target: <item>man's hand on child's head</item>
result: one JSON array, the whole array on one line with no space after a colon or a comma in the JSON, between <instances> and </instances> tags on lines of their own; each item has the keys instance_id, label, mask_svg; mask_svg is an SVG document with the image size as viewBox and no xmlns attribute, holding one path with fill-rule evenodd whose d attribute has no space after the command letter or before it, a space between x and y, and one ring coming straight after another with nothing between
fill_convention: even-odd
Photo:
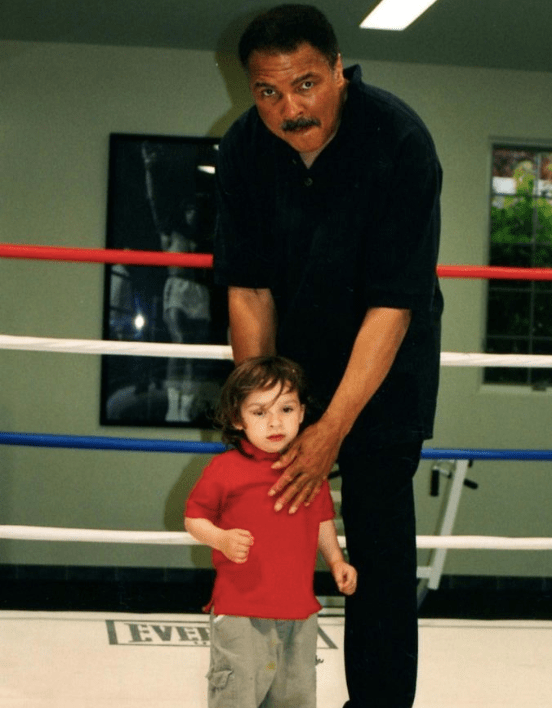
<instances>
[{"instance_id":1,"label":"man's hand on child's head","mask_svg":"<svg viewBox=\"0 0 552 708\"><path fill-rule=\"evenodd\" d=\"M219 549L227 558L233 562L241 564L246 562L248 557L250 548L254 542L253 537L249 531L241 529L233 529L223 531Z\"/></svg>"},{"instance_id":2,"label":"man's hand on child's head","mask_svg":"<svg viewBox=\"0 0 552 708\"><path fill-rule=\"evenodd\" d=\"M355 568L344 561L339 561L332 565L331 570L339 591L346 595L351 595L356 591L357 583L357 572Z\"/></svg>"}]
</instances>

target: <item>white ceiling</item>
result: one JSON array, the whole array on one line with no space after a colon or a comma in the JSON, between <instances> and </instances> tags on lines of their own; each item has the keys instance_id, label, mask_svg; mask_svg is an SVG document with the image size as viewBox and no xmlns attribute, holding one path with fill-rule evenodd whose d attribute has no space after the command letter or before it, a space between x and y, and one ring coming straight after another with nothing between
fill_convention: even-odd
<instances>
[{"instance_id":1,"label":"white ceiling","mask_svg":"<svg viewBox=\"0 0 552 708\"><path fill-rule=\"evenodd\" d=\"M349 58L552 72L552 0L440 0L404 32L361 30L358 25L367 13L377 4L377 0L312 0L327 15L335 27L343 54ZM263 0L0 0L0 39L13 40L86 43L90 44L231 51L243 26L251 16L275 4Z\"/></svg>"}]
</instances>

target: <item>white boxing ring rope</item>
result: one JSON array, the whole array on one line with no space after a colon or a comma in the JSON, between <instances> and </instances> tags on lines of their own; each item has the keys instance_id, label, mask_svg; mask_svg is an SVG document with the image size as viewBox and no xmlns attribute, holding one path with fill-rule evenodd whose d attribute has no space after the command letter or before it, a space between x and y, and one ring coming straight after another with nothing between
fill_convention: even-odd
<instances>
[{"instance_id":1,"label":"white boxing ring rope","mask_svg":"<svg viewBox=\"0 0 552 708\"><path fill-rule=\"evenodd\" d=\"M229 345L183 344L74 339L0 335L0 349L9 350L61 353L132 356L186 358L221 360L232 360L232 351ZM552 355L486 354L482 353L441 352L441 366L468 367L503 367L552 368Z\"/></svg>"},{"instance_id":2,"label":"white boxing ring rope","mask_svg":"<svg viewBox=\"0 0 552 708\"><path fill-rule=\"evenodd\" d=\"M185 546L202 545L186 532L164 532L45 527L9 525L0 525L0 539L35 541L131 544ZM417 540L417 548L422 549L497 550L526 550L531 551L552 550L552 538L522 538L460 535L452 536L442 536L418 535ZM337 536L342 549L346 547L345 536Z\"/></svg>"},{"instance_id":3,"label":"white boxing ring rope","mask_svg":"<svg viewBox=\"0 0 552 708\"><path fill-rule=\"evenodd\" d=\"M231 347L224 345L179 344L69 339L0 335L0 349L9 350L80 354L111 354L119 356L138 356L232 360ZM169 545L178 546L201 545L186 532L170 532L115 530L0 525L0 540ZM131 262L136 265L144 264L159 265L183 264L186 258L197 259L191 267L210 267L211 260L203 254L177 254L122 251L110 253L109 249L68 249L0 244L0 257L111 263ZM448 535L432 536L418 535L417 546L421 549L498 550L525 550L529 551L552 550L552 538L520 538L485 536ZM475 353L442 352L441 366L552 368L552 355L502 355ZM498 278L552 280L552 269L516 269L469 266L439 266L438 275L449 277ZM481 453L472 457L492 459L499 450L486 455L484 450L442 451L437 449L424 452L437 454L431 459L437 459L440 452L455 453L454 459L470 459L470 453ZM508 451L511 459L552 459L552 451L515 451ZM28 444L19 440L28 434L0 433L0 444ZM340 545L345 548L345 536L339 536ZM176 452L175 448L149 451ZM44 446L59 446L48 443L33 443ZM61 447L71 447L71 443L66 441ZM92 442L90 448L102 447ZM88 447L77 443L74 447Z\"/></svg>"},{"instance_id":4,"label":"white boxing ring rope","mask_svg":"<svg viewBox=\"0 0 552 708\"><path fill-rule=\"evenodd\" d=\"M231 346L225 345L181 344L167 343L137 342L98 340L68 339L0 335L0 349L24 351L33 351L59 353L84 354L107 354L121 356L131 356L185 358L220 360L232 360Z\"/></svg>"}]
</instances>

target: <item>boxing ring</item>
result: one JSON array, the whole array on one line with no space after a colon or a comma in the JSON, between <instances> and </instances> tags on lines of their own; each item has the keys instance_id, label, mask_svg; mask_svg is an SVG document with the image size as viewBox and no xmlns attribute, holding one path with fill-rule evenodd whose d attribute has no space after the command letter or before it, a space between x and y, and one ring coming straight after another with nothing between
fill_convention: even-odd
<instances>
[{"instance_id":1,"label":"boxing ring","mask_svg":"<svg viewBox=\"0 0 552 708\"><path fill-rule=\"evenodd\" d=\"M418 575L431 590L439 587L447 552L454 549L505 550L552 550L552 538L513 538L509 537L453 535L454 524L464 486L476 486L467 479L468 466L475 460L495 460L552 461L552 450L423 448L422 458L436 461L432 468L433 484L442 475L450 479L444 514L437 535L418 535L417 548L433 550L430 565L418 567ZM0 349L57 353L232 360L231 347L226 345L179 344L71 339L0 335ZM0 244L0 257L11 259L78 262L83 263L211 268L213 257L209 254L74 248L7 244ZM26 446L88 450L116 450L132 452L195 454L217 454L226 449L222 443L94 436L57 435L2 431L0 435L0 445ZM18 540L179 545L198 545L187 532L132 531L0 525L0 539ZM441 352L441 365L453 367L552 367L552 355L498 355L475 353ZM552 269L440 265L437 270L440 278L552 280ZM345 537L339 536L340 544L345 548ZM443 466L442 461L452 461L448 468Z\"/></svg>"},{"instance_id":2,"label":"boxing ring","mask_svg":"<svg viewBox=\"0 0 552 708\"><path fill-rule=\"evenodd\" d=\"M161 706L168 708L204 705L208 639L207 618L197 615L170 616L89 613L4 611L0 613L0 663L7 669L0 685L0 704L9 708L88 708L91 704L97 708ZM470 695L469 706L490 708L548 707L552 686L547 658L552 650L552 622L427 620L420 620L420 672L416 705L420 708L465 708L465 695ZM436 535L418 535L417 548L431 551L428 565L417 567L422 596L428 589L438 589L447 553L457 550L552 551L552 538L454 535L454 525L464 489L477 486L467 478L473 461L552 461L552 450L423 448L422 458L431 461L431 488L437 494L440 478L448 479L442 503L444 511ZM10 351L231 360L231 348L224 345L174 344L13 336L0 334L0 348ZM219 442L180 441L130 437L72 435L0 431L0 446L76 449L87 455L101 450L159 454L217 454L226 448ZM186 546L199 545L187 532L1 525L0 542L13 541ZM26 246L0 244L0 257L33 260L211 268L213 258L208 254L197 254ZM342 650L343 621L339 614L321 614L318 652L319 708L331 708L347 698L343 678ZM508 355L442 352L442 367L552 367L552 356ZM492 278L552 280L552 269L523 269L470 266L439 266L440 278ZM345 547L345 536L339 536L340 544Z\"/></svg>"}]
</instances>

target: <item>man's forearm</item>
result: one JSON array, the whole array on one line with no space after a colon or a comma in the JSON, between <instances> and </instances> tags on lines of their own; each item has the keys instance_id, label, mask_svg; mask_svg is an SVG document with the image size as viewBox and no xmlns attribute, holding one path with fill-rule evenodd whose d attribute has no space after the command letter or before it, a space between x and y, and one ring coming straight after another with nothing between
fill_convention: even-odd
<instances>
[{"instance_id":1,"label":"man's forearm","mask_svg":"<svg viewBox=\"0 0 552 708\"><path fill-rule=\"evenodd\" d=\"M230 287L228 293L230 332L234 361L237 365L247 357L275 354L276 326L276 310L270 289L255 289Z\"/></svg>"},{"instance_id":2,"label":"man's forearm","mask_svg":"<svg viewBox=\"0 0 552 708\"><path fill-rule=\"evenodd\" d=\"M408 329L411 318L411 311L389 308L372 308L367 313L357 335L344 375L326 410L320 420L305 429L282 455L279 461L273 464L273 468L286 469L268 493L277 497L274 509L278 511L291 501L289 512L294 513L303 502L309 504L317 494L338 456L341 445L363 409L381 385L391 368Z\"/></svg>"}]
</instances>

